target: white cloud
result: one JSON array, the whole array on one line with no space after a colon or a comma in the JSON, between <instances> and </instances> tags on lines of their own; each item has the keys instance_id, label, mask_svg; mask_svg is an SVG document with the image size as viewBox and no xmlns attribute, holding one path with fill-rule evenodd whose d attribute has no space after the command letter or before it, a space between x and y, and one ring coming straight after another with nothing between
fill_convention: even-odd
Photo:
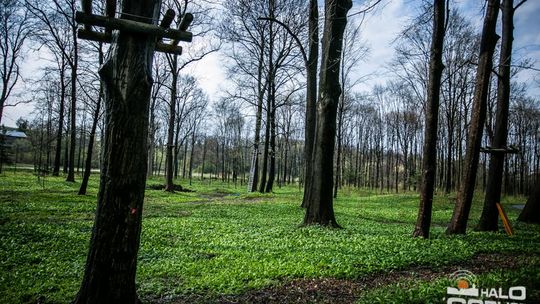
<instances>
[{"instance_id":1,"label":"white cloud","mask_svg":"<svg viewBox=\"0 0 540 304\"><path fill-rule=\"evenodd\" d=\"M36 52L29 52L25 57L23 62L20 64L21 68L22 81L19 81L15 86L11 96L8 99L7 104L15 104L23 100L30 98L30 89L24 80L29 80L37 74L39 73L40 67L46 65L47 63L42 57L46 55ZM21 117L30 120L31 118L31 113L34 109L34 103L27 103L25 104L19 104L15 107L11 106L5 107L2 116L2 125L10 127L16 127L16 121Z\"/></svg>"},{"instance_id":2,"label":"white cloud","mask_svg":"<svg viewBox=\"0 0 540 304\"><path fill-rule=\"evenodd\" d=\"M394 55L394 49L392 42L400 32L404 24L411 18L413 6L405 4L404 0L387 1L383 7L372 13L366 16L362 31L362 36L370 46L371 50L369 58L366 62L360 64L359 71L360 75L375 74L360 89L369 90L373 85L384 83L388 78L385 74L385 67ZM355 18L360 18L360 16L356 16Z\"/></svg>"},{"instance_id":3,"label":"white cloud","mask_svg":"<svg viewBox=\"0 0 540 304\"><path fill-rule=\"evenodd\" d=\"M194 63L189 70L192 74L196 76L201 86L206 92L210 97L210 99L214 99L221 95L223 87L226 83L225 69L219 53L211 53L198 62Z\"/></svg>"}]
</instances>

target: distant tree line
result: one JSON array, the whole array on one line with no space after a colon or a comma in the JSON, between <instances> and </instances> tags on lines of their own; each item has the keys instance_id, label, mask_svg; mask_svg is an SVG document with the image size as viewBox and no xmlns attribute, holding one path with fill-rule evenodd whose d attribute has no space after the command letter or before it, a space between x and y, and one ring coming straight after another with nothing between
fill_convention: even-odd
<instances>
[{"instance_id":1,"label":"distant tree line","mask_svg":"<svg viewBox=\"0 0 540 304\"><path fill-rule=\"evenodd\" d=\"M217 9L189 2L184 11L192 5L200 12L194 26L204 34L214 32L216 37L199 43L193 52L180 57L158 54L153 63L154 81L150 103L148 176L165 176L164 186L177 178L217 179L234 183L253 191L270 192L275 185L305 183L304 142L306 102L305 63L293 36L304 44L308 35L306 1L237 1L230 2L223 12L229 21L221 26L210 21ZM341 187L366 187L382 192L418 191L421 174L424 118L431 30L429 5L407 25L394 41L396 55L389 64L390 80L375 86L369 91L357 89L365 78L361 73L362 58L370 53L362 42L360 23L352 19L346 27L340 81L343 93L339 99L334 164L335 196ZM69 174L71 168L82 176L88 162L93 169L99 168L103 131L103 109L100 105L102 91L96 71L106 47L97 43L77 42L72 32L74 26L70 17L77 3L52 1L27 2L28 16L20 20L25 26L38 25L43 29L40 35L29 35L26 47L40 50L51 59L33 81L31 93L36 105L30 133L36 154L36 170L47 170L55 176L61 171ZM436 189L446 193L454 192L462 183L467 131L471 118L479 34L468 20L455 7L448 14L442 60L445 68L442 73L438 127ZM509 108L508 143L520 151L505 158L502 191L506 194L527 194L538 178L540 163L539 135L540 108L539 101L527 95L526 85L513 80ZM232 86L218 99L210 100L194 76L185 71L186 67L219 49L223 54ZM483 146L492 145L495 126L497 77L493 72L490 79ZM484 153L480 156L477 184L481 190L487 186L489 156ZM524 57L512 70L512 78L529 63ZM261 19L262 15L283 21L286 27Z\"/></svg>"}]
</instances>

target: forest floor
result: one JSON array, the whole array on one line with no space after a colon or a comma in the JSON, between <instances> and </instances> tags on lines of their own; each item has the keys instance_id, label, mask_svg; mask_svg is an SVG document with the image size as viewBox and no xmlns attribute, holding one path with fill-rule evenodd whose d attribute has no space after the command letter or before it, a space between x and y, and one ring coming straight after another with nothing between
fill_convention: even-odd
<instances>
[{"instance_id":1,"label":"forest floor","mask_svg":"<svg viewBox=\"0 0 540 304\"><path fill-rule=\"evenodd\" d=\"M509 237L502 232L494 233L476 232L470 229L466 236L445 236L444 231L453 209L454 195L437 195L434 203L432 235L428 240L411 237L417 213L418 195L414 193L382 194L367 190L343 189L335 202L336 221L345 229L299 228L304 212L299 206L302 197L298 186L278 187L270 194L245 193L245 186L206 180L188 186L186 181L178 181L193 192L168 193L151 189L163 181L157 178L149 180L146 193L137 277L138 294L144 303L443 303L447 288L456 285L451 276L455 270L465 269L475 274L479 285L486 288L527 287L527 303L540 303L540 226L515 222L520 210L510 206L524 204L524 197L505 197L502 202L515 229L515 236ZM97 175L90 181L88 195L77 196L79 183L66 183L63 178L46 177L44 182L28 171L9 172L0 173L0 303L66 303L73 299L82 276L94 215L97 190ZM477 195L471 213L469 227L474 228L480 213L482 195Z\"/></svg>"}]
</instances>

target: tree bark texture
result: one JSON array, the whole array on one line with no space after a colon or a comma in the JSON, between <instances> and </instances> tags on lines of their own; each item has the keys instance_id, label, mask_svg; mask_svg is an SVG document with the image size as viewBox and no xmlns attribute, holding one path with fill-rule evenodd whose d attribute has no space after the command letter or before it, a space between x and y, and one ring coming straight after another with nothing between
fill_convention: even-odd
<instances>
[{"instance_id":1,"label":"tree bark texture","mask_svg":"<svg viewBox=\"0 0 540 304\"><path fill-rule=\"evenodd\" d=\"M502 9L502 37L499 64L497 95L497 105L495 126L493 142L491 146L496 149L505 148L507 144L509 108L510 100L510 70L513 36L513 15L514 11L513 4L513 0L503 0ZM482 214L478 225L477 230L482 231L498 231L498 212L496 207L496 203L500 203L505 153L493 153L490 155L489 172L487 179L487 186Z\"/></svg>"},{"instance_id":2,"label":"tree bark texture","mask_svg":"<svg viewBox=\"0 0 540 304\"><path fill-rule=\"evenodd\" d=\"M311 180L309 184L309 188L305 188L307 199L307 205L303 225L309 225L316 224L324 226L339 227L335 219L333 207L333 176L334 150L336 138L336 124L337 108L341 91L339 76L343 36L347 21L347 13L353 3L349 0L325 0L325 26L323 34L323 45L319 89L319 101L317 107L316 125Z\"/></svg>"},{"instance_id":3,"label":"tree bark texture","mask_svg":"<svg viewBox=\"0 0 540 304\"><path fill-rule=\"evenodd\" d=\"M435 184L437 157L437 141L439 108L441 81L442 74L444 67L442 60L443 47L445 30L445 0L434 0L434 9L433 28L429 69L429 75L426 110L426 121L425 125L422 167L422 176L420 194L420 203L417 221L413 236L428 238L431 222L433 196Z\"/></svg>"},{"instance_id":4,"label":"tree bark texture","mask_svg":"<svg viewBox=\"0 0 540 304\"><path fill-rule=\"evenodd\" d=\"M310 0L309 9L309 19L308 23L309 39L309 50L307 66L306 80L307 84L306 91L305 133L304 148L304 157L305 171L304 181L305 185L304 188L307 189L310 187L309 183L311 182L313 159L313 145L315 136L316 120L317 88L317 75L319 44L318 31L319 33L318 22L318 4L316 0ZM305 190L301 206L305 209L307 206L307 193Z\"/></svg>"},{"instance_id":5,"label":"tree bark texture","mask_svg":"<svg viewBox=\"0 0 540 304\"><path fill-rule=\"evenodd\" d=\"M528 199L524 208L520 214L518 218L519 221L530 223L540 224L540 180L539 180L531 193Z\"/></svg>"},{"instance_id":6,"label":"tree bark texture","mask_svg":"<svg viewBox=\"0 0 540 304\"><path fill-rule=\"evenodd\" d=\"M451 221L446 231L447 234L465 234L476 182L476 176L478 167L483 129L486 117L489 80L493 65L492 59L498 36L495 31L500 3L500 0L489 0L487 4L487 11L484 21L480 45L479 60L477 70L472 112L468 134L466 152L461 183Z\"/></svg>"},{"instance_id":7,"label":"tree bark texture","mask_svg":"<svg viewBox=\"0 0 540 304\"><path fill-rule=\"evenodd\" d=\"M250 170L250 183L248 186L248 191L253 192L257 191L257 187L259 176L260 137L262 122L263 101L264 97L264 93L267 81L263 79L264 62L263 61L265 50L265 43L260 43L258 66L257 83L258 88L257 89L258 96L257 97L257 107L255 127L255 136L254 138L252 166ZM260 42L264 40L264 36L261 32Z\"/></svg>"},{"instance_id":8,"label":"tree bark texture","mask_svg":"<svg viewBox=\"0 0 540 304\"><path fill-rule=\"evenodd\" d=\"M268 193L272 192L275 179L276 171L276 125L275 118L276 120L275 113L275 94L272 97L272 102L273 106L271 111L270 132L270 148L269 155L270 161L269 165L268 180L266 184L265 192Z\"/></svg>"},{"instance_id":9,"label":"tree bark texture","mask_svg":"<svg viewBox=\"0 0 540 304\"><path fill-rule=\"evenodd\" d=\"M267 181L268 160L269 152L270 130L270 118L271 104L268 98L267 102L266 117L265 134L265 138L263 152L263 160L261 170L261 176L259 188L259 193L264 193Z\"/></svg>"},{"instance_id":10,"label":"tree bark texture","mask_svg":"<svg viewBox=\"0 0 540 304\"><path fill-rule=\"evenodd\" d=\"M335 167L336 167L335 173L335 177L333 193L333 198L337 198L338 190L340 183L341 173L340 175L341 165L342 143L342 129L343 125L344 105L345 99L342 93L338 106L338 112L337 117L338 115L337 128L337 142L336 153L337 151ZM343 82L344 79L343 73L341 78ZM342 88L343 91L343 85Z\"/></svg>"},{"instance_id":11,"label":"tree bark texture","mask_svg":"<svg viewBox=\"0 0 540 304\"><path fill-rule=\"evenodd\" d=\"M176 113L176 106L177 84L178 80L177 65L177 55L172 55L170 59L170 64L172 73L171 88L171 92L169 108L169 116L167 138L166 154L165 171L165 175L166 179L165 184L165 191L174 192L174 185L173 181L174 171L174 164L173 149L175 145L173 144L174 136Z\"/></svg>"},{"instance_id":12,"label":"tree bark texture","mask_svg":"<svg viewBox=\"0 0 540 304\"><path fill-rule=\"evenodd\" d=\"M149 102L152 84L151 69L156 38L121 32L115 34L107 59L100 72L104 88L104 99L106 107L104 148L96 215L82 284L74 303L78 304L87 303L121 303L134 304L138 302L135 285L135 279L141 228L142 211L146 178L147 160L147 143ZM159 0L123 0L122 5L122 18L133 19L135 15L146 17L137 21L157 20L160 8Z\"/></svg>"},{"instance_id":13,"label":"tree bark texture","mask_svg":"<svg viewBox=\"0 0 540 304\"><path fill-rule=\"evenodd\" d=\"M81 185L79 189L78 195L84 195L86 194L88 182L91 174L91 169L93 150L95 140L95 136L98 122L100 114L102 93L102 88L100 88L100 92L98 98L93 118L89 139L86 158L85 163L85 167L82 180Z\"/></svg>"},{"instance_id":14,"label":"tree bark texture","mask_svg":"<svg viewBox=\"0 0 540 304\"><path fill-rule=\"evenodd\" d=\"M275 83L276 67L274 61L274 41L275 33L272 21L269 25L269 43L268 66L268 76L267 117L267 128L269 137L266 137L265 148L265 158L267 158L268 164L267 171L268 169L268 176L266 182L259 187L264 190L265 193L272 191L275 174L275 148L276 144L275 139ZM270 9L269 14L271 18L274 18L274 1L270 0ZM266 178L266 173L263 177Z\"/></svg>"},{"instance_id":15,"label":"tree bark texture","mask_svg":"<svg viewBox=\"0 0 540 304\"><path fill-rule=\"evenodd\" d=\"M76 93L77 85L78 56L77 28L76 26L72 26L73 48L73 58L71 62L71 115L70 124L71 122L70 131L70 147L69 151L68 172L66 179L66 181L71 182L75 182L75 160L76 138L76 107L77 91Z\"/></svg>"},{"instance_id":16,"label":"tree bark texture","mask_svg":"<svg viewBox=\"0 0 540 304\"><path fill-rule=\"evenodd\" d=\"M86 194L88 182L91 174L91 169L93 150L94 145L97 126L99 119L100 114L103 89L103 85L100 84L98 99L96 103L96 107L93 118L89 139L86 158L85 163L85 167L82 180L81 185L79 189L78 195L84 195ZM100 67L103 62L103 53L101 43L98 51L99 61Z\"/></svg>"},{"instance_id":17,"label":"tree bark texture","mask_svg":"<svg viewBox=\"0 0 540 304\"><path fill-rule=\"evenodd\" d=\"M62 141L63 125L64 121L65 99L65 95L66 87L64 79L65 73L65 58L66 57L62 56L62 62L60 70L60 97L58 125L57 133L56 138L56 146L54 162L53 169L53 176L59 176L60 169Z\"/></svg>"}]
</instances>

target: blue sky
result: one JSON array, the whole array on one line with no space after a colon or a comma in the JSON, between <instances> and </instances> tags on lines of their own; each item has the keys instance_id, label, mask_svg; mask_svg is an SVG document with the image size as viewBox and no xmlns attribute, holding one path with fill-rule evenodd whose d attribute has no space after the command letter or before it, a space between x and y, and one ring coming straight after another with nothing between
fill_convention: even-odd
<instances>
[{"instance_id":1,"label":"blue sky","mask_svg":"<svg viewBox=\"0 0 540 304\"><path fill-rule=\"evenodd\" d=\"M384 0L384 7L367 18L363 36L370 43L372 50L371 58L365 65L365 70L383 71L386 64L392 58L393 50L392 41L408 21L415 16L420 0ZM513 50L515 59L529 57L533 59L535 68L540 69L540 0L529 0L516 11L514 18L515 25ZM459 7L464 14L471 19L477 30L481 31L483 16L483 0L451 0L450 5ZM529 83L529 94L540 99L540 83L533 82L540 82L540 71L521 71L518 75L520 81ZM377 83L383 84L386 77L377 77L366 84L367 89ZM500 26L498 32L500 33Z\"/></svg>"}]
</instances>

